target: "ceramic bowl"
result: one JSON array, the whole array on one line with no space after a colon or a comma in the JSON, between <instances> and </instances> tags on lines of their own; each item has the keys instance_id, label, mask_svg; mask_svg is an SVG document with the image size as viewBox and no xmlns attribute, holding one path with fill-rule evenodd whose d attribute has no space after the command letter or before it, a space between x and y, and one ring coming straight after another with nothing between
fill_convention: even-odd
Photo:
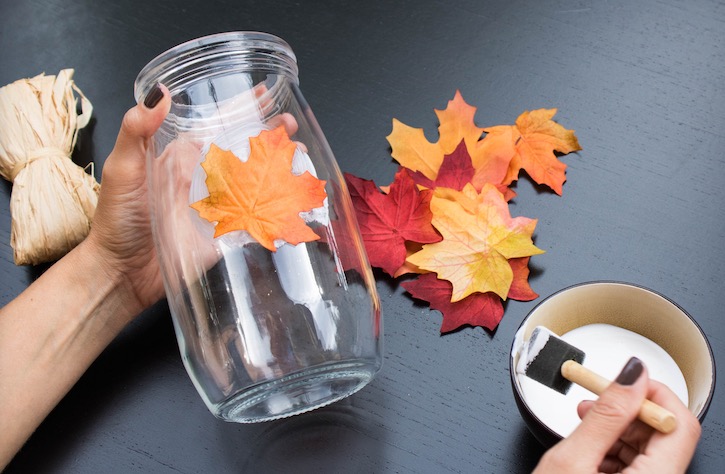
<instances>
[{"instance_id":1,"label":"ceramic bowl","mask_svg":"<svg viewBox=\"0 0 725 474\"><path fill-rule=\"evenodd\" d=\"M526 317L521 324L513 341L509 366L513 391L518 408L529 430L547 448L563 438L561 430L542 420L547 418L542 411L541 403L527 399L520 378L525 376L516 372L522 346L536 326L545 326L555 333L561 335L581 326L600 323L616 326L636 333L652 341L666 351L682 372L687 389L690 410L702 423L710 404L715 386L716 371L714 358L707 337L691 316L674 302L652 290L629 283L606 281L579 284L559 291L540 302ZM571 409L575 410L576 402Z\"/></svg>"}]
</instances>

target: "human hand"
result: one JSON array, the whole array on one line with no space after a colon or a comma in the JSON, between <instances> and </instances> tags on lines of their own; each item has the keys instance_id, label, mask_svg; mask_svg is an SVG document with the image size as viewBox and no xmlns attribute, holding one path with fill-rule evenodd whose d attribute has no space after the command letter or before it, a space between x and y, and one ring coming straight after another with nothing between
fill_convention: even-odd
<instances>
[{"instance_id":1,"label":"human hand","mask_svg":"<svg viewBox=\"0 0 725 474\"><path fill-rule=\"evenodd\" d=\"M84 243L85 249L101 262L112 281L117 281L126 295L127 314L135 315L161 298L164 292L159 266L152 238L146 180L146 155L153 135L162 123L170 108L170 98L168 90L162 85L148 93L144 104L137 105L125 114L115 146L105 163L103 168L99 200L89 235Z\"/></svg>"},{"instance_id":2,"label":"human hand","mask_svg":"<svg viewBox=\"0 0 725 474\"><path fill-rule=\"evenodd\" d=\"M625 366L619 376L595 402L590 401L582 402L577 409L583 421L572 434L545 453L534 472L579 473L603 472L684 473L691 460L701 433L701 428L698 420L669 388L658 382L649 379L646 367L636 358L632 358ZM645 397L673 412L677 419L677 426L671 434L660 433L636 419L641 404Z\"/></svg>"},{"instance_id":3,"label":"human hand","mask_svg":"<svg viewBox=\"0 0 725 474\"><path fill-rule=\"evenodd\" d=\"M171 103L169 91L165 86L159 84L158 89L152 89L144 102L131 109L125 114L115 146L104 165L99 200L89 236L82 245L87 252L102 263L112 281L117 281L126 296L127 307L123 314L133 317L165 295L163 283L151 231L147 186L146 157L153 136L170 110ZM201 145L187 136L183 140L175 141L165 150L155 150L162 153L159 159L177 167L180 173L177 189L179 194L188 194L192 174ZM266 126L272 128L283 125L291 136L297 131L297 121L289 114L282 114L269 121ZM167 211L180 216L181 221L189 220L185 197L174 202L180 206ZM218 257L212 248L196 248L205 255L205 261L212 262ZM257 99L269 101L265 96L266 88L260 86L253 91ZM185 234L174 238L193 238Z\"/></svg>"}]
</instances>

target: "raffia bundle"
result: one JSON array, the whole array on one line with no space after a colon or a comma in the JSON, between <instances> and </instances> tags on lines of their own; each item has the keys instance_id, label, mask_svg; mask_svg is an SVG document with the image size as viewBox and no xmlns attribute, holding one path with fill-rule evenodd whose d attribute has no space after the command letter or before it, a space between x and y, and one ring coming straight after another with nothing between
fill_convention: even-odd
<instances>
[{"instance_id":1,"label":"raffia bundle","mask_svg":"<svg viewBox=\"0 0 725 474\"><path fill-rule=\"evenodd\" d=\"M56 76L42 74L30 79L22 79L0 88L0 174L13 183L10 202L11 217L11 245L14 250L14 260L17 265L42 263L58 259L87 237L98 198L99 185L95 179L70 159L80 129L88 124L92 111L91 104L73 82L73 69L64 69ZM77 94L80 98L81 114L76 112Z\"/></svg>"}]
</instances>

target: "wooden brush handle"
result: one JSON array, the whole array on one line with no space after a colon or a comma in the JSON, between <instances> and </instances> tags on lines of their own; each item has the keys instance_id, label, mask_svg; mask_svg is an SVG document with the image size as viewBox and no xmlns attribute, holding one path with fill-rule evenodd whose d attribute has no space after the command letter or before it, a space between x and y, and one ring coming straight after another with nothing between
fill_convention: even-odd
<instances>
[{"instance_id":1,"label":"wooden brush handle","mask_svg":"<svg viewBox=\"0 0 725 474\"><path fill-rule=\"evenodd\" d=\"M561 372L563 377L572 382L577 384L598 395L600 395L612 382L584 367L580 364L572 360L562 363ZM676 428L676 419L673 413L649 400L645 399L642 404L638 416L639 419L653 428L663 433L670 433Z\"/></svg>"}]
</instances>

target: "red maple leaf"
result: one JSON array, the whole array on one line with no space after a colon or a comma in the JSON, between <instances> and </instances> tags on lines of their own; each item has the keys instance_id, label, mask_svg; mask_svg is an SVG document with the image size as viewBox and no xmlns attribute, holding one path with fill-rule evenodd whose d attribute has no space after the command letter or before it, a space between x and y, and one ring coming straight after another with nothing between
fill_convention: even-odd
<instances>
[{"instance_id":1,"label":"red maple leaf","mask_svg":"<svg viewBox=\"0 0 725 474\"><path fill-rule=\"evenodd\" d=\"M440 241L441 237L430 224L432 216L429 205L432 194L430 190L419 191L408 170L401 168L396 174L388 194L382 194L373 181L362 179L350 174L345 175L367 253L372 266L381 268L392 277L404 263L406 258L405 242L432 243Z\"/></svg>"},{"instance_id":2,"label":"red maple leaf","mask_svg":"<svg viewBox=\"0 0 725 474\"><path fill-rule=\"evenodd\" d=\"M528 279L530 271L529 272L528 264L531 257L521 257L508 260L513 272L513 280L507 297L520 301L530 301L537 298L539 295L532 290L529 284Z\"/></svg>"},{"instance_id":3,"label":"red maple leaf","mask_svg":"<svg viewBox=\"0 0 725 474\"><path fill-rule=\"evenodd\" d=\"M480 191L485 184L489 182L495 186L503 195L507 202L514 198L517 194L506 185L492 181L483 181L487 177L478 171L473 167L472 159L463 139L456 149L450 155L445 155L437 176L435 180L431 180L419 171L411 172L412 179L419 185L429 189L434 189L437 187L443 187L461 191L465 186L469 182L473 184L477 191Z\"/></svg>"},{"instance_id":4,"label":"red maple leaf","mask_svg":"<svg viewBox=\"0 0 725 474\"><path fill-rule=\"evenodd\" d=\"M412 177L415 182L420 185L430 189L437 187L444 187L454 189L458 191L462 190L465 185L471 181L475 173L469 152L463 139L451 154L445 155L437 176L435 180L431 180L419 171L413 172Z\"/></svg>"},{"instance_id":5,"label":"red maple leaf","mask_svg":"<svg viewBox=\"0 0 725 474\"><path fill-rule=\"evenodd\" d=\"M449 281L440 279L433 273L422 275L415 280L403 282L402 286L415 298L428 302L431 308L440 311L444 317L439 332L444 333L452 331L464 325L479 326L492 330L496 328L503 316L504 312L502 302L499 296L492 292L472 294L457 302L451 303L452 285Z\"/></svg>"}]
</instances>

